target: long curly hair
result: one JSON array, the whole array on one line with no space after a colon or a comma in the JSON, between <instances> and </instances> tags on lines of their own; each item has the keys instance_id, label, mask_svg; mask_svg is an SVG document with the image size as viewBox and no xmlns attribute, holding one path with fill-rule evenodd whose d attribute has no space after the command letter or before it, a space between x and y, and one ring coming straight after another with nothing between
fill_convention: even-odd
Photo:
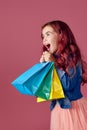
<instances>
[{"instance_id":1,"label":"long curly hair","mask_svg":"<svg viewBox=\"0 0 87 130\"><path fill-rule=\"evenodd\" d=\"M83 62L80 51L79 47L77 45L76 40L73 33L72 32L72 31L68 25L65 22L58 20L55 21L52 21L47 23L42 26L42 31L43 29L43 28L47 26L51 26L57 33L61 33L63 37L59 43L57 52L54 54L52 55L55 57L56 61L56 65L65 71L66 71L69 76L70 76L69 72L69 68L72 67L74 68L74 73L75 71L77 62L78 63L82 64L82 78L84 83L87 82L87 63L85 62ZM45 45L44 47L43 45L43 51L47 50L46 49Z\"/></svg>"}]
</instances>

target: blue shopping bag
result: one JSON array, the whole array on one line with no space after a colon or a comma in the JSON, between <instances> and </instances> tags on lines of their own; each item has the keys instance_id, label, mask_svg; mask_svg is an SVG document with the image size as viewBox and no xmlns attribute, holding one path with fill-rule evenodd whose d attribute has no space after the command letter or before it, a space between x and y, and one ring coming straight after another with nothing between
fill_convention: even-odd
<instances>
[{"instance_id":1,"label":"blue shopping bag","mask_svg":"<svg viewBox=\"0 0 87 130\"><path fill-rule=\"evenodd\" d=\"M45 62L43 63L38 63L33 66L26 71L18 77L11 83L20 93L29 95L34 96L38 96L40 93L40 95L42 98L45 97L43 98L48 98L49 94L47 94L50 89L51 86L49 85L51 84L52 72L54 64L53 62ZM41 95L41 90L45 90L45 92L48 92L44 95L43 93L42 96ZM50 78L50 82L48 83L47 81L47 77Z\"/></svg>"}]
</instances>

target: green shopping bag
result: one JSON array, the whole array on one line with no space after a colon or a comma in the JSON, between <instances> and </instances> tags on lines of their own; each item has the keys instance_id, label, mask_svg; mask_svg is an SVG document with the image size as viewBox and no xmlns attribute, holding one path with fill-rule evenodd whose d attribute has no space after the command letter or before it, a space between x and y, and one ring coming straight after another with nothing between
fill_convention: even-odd
<instances>
[{"instance_id":1,"label":"green shopping bag","mask_svg":"<svg viewBox=\"0 0 87 130\"><path fill-rule=\"evenodd\" d=\"M53 72L54 64L52 64L52 66L46 75L41 84L39 88L36 92L35 95L42 98L47 99L45 100L49 99L50 95L52 82Z\"/></svg>"},{"instance_id":2,"label":"green shopping bag","mask_svg":"<svg viewBox=\"0 0 87 130\"><path fill-rule=\"evenodd\" d=\"M54 67L53 71L52 78L51 88L50 95L49 99L46 100L46 99L39 97L37 97L37 102L41 102L51 100L58 99L65 98L65 97L64 93L63 88L58 75L55 67Z\"/></svg>"}]
</instances>

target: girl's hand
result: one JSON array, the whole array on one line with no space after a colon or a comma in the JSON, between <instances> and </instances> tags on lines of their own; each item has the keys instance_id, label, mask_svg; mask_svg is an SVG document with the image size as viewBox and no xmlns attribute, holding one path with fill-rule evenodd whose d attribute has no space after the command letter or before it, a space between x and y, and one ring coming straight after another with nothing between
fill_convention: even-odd
<instances>
[{"instance_id":1,"label":"girl's hand","mask_svg":"<svg viewBox=\"0 0 87 130\"><path fill-rule=\"evenodd\" d=\"M45 62L45 60L43 54L42 55L40 59L40 63Z\"/></svg>"},{"instance_id":2,"label":"girl's hand","mask_svg":"<svg viewBox=\"0 0 87 130\"><path fill-rule=\"evenodd\" d=\"M55 60L52 54L47 51L43 52L43 53L40 59L40 62L44 62L55 61Z\"/></svg>"}]
</instances>

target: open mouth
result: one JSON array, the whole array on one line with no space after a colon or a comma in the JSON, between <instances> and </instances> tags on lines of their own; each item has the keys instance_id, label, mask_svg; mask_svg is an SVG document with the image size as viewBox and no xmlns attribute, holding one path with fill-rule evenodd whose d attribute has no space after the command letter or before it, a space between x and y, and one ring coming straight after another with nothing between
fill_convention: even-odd
<instances>
[{"instance_id":1,"label":"open mouth","mask_svg":"<svg viewBox=\"0 0 87 130\"><path fill-rule=\"evenodd\" d=\"M46 47L49 52L50 46L50 44L47 44Z\"/></svg>"}]
</instances>

